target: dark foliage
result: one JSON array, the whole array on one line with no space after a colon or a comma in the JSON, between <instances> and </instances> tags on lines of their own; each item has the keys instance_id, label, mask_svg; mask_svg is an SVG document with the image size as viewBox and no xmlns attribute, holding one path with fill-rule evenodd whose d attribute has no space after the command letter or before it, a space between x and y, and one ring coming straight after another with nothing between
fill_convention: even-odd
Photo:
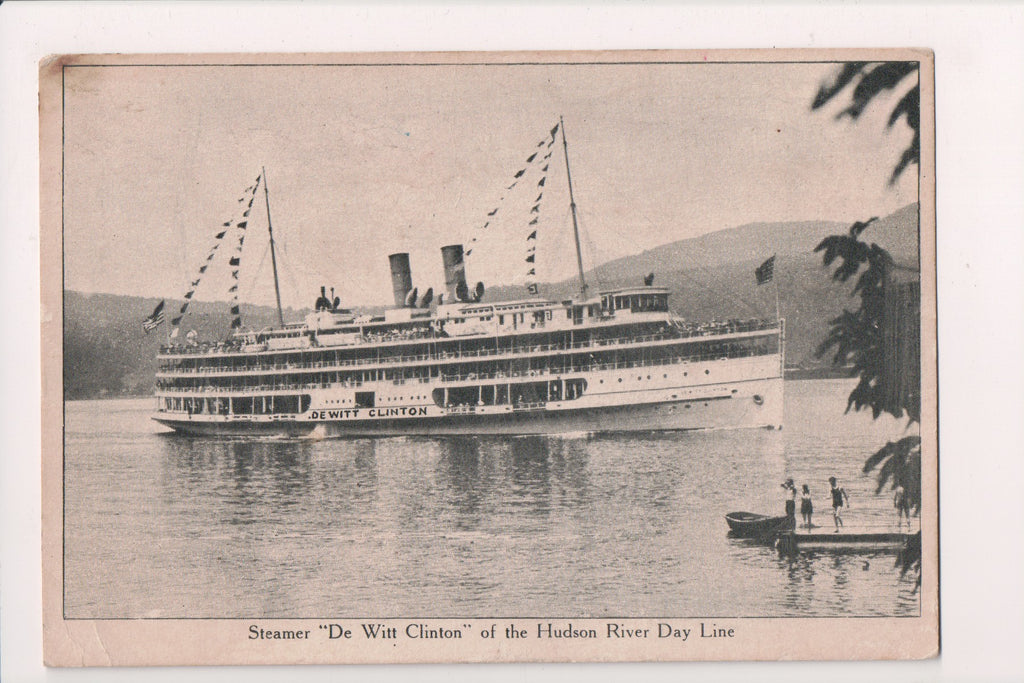
<instances>
[{"instance_id":1,"label":"dark foliage","mask_svg":"<svg viewBox=\"0 0 1024 683\"><path fill-rule=\"evenodd\" d=\"M830 82L821 85L812 104L812 109L819 109L831 101L854 82L850 103L838 114L837 118L849 117L854 120L858 119L874 98L886 91L894 89L908 77L915 77L920 68L918 62L888 62L882 63L848 62L841 67ZM920 85L918 81L907 91L892 111L886 126L890 128L903 117L914 134L912 140L896 164L890 178L890 184L894 184L909 165L918 163L920 152Z\"/></svg>"},{"instance_id":2,"label":"dark foliage","mask_svg":"<svg viewBox=\"0 0 1024 683\"><path fill-rule=\"evenodd\" d=\"M827 236L814 251L823 253L824 266L831 266L838 260L833 279L844 283L857 276L852 295L861 298L856 312L847 310L832 320L829 332L816 351L819 356L832 352L833 365L849 365L851 375L860 379L848 399L847 410L871 409L874 419L886 412L898 418L906 416L911 423L920 422L920 393L912 392L901 395L896 403L884 384L886 356L884 346L885 290L894 261L886 250L860 240L861 235L877 218L851 225L848 234ZM821 85L811 107L818 110L854 83L850 102L837 116L858 119L875 97L919 73L917 62L897 62L877 63L852 62L842 65L831 82ZM866 460L863 469L866 474L877 469L877 494L889 484L894 488L901 484L915 515L921 511L921 436L912 435L887 444ZM902 118L913 131L913 139L896 164L889 181L892 185L910 164L920 163L920 85L917 81L902 97L891 112L887 122L889 129ZM910 538L897 560L903 574L914 570L920 585L921 556L921 537L919 533Z\"/></svg>"}]
</instances>

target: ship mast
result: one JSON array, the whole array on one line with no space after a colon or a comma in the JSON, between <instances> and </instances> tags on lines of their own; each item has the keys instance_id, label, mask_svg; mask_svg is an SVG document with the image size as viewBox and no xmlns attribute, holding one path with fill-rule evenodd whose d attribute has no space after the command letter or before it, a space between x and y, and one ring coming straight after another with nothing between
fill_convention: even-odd
<instances>
[{"instance_id":1,"label":"ship mast","mask_svg":"<svg viewBox=\"0 0 1024 683\"><path fill-rule=\"evenodd\" d=\"M564 121L560 115L560 123L563 140L563 146L570 199L570 205L573 223L575 244L580 284L581 298L586 301L588 288L585 280L582 259L580 239L578 225L576 204L574 198L570 172Z\"/></svg>"},{"instance_id":2,"label":"ship mast","mask_svg":"<svg viewBox=\"0 0 1024 683\"><path fill-rule=\"evenodd\" d=\"M268 227L275 291L279 326L283 328L284 324L279 285L278 273L276 263L275 245L272 228L269 201L269 194L265 167L262 167L262 174L265 193L265 199L268 223Z\"/></svg>"}]
</instances>

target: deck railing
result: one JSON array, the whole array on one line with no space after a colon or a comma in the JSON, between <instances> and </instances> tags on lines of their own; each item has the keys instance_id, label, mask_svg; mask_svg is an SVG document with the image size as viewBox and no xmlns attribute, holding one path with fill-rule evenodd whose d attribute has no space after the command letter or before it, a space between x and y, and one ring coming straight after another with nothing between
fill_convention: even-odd
<instances>
[{"instance_id":1,"label":"deck railing","mask_svg":"<svg viewBox=\"0 0 1024 683\"><path fill-rule=\"evenodd\" d=\"M655 359L640 359L610 363L597 363L558 367L550 367L519 372L508 372L443 373L434 377L413 377L382 381L392 381L396 384L437 382L443 384L461 383L482 380L527 380L557 375L568 380L572 376L598 371L631 369L695 363L701 362L734 360L744 358L755 358L771 354L750 354L743 356L723 356L719 354L706 354ZM158 387L157 394L166 396L220 393L243 394L338 388L351 388L363 386L366 382L360 381L273 383L254 386L242 386L238 385L224 386L205 385L192 388Z\"/></svg>"},{"instance_id":2,"label":"deck railing","mask_svg":"<svg viewBox=\"0 0 1024 683\"><path fill-rule=\"evenodd\" d=\"M524 357L553 352L568 352L617 348L663 341L677 341L720 337L726 334L743 334L776 329L776 324L759 321L761 325L736 326L727 332L721 332L684 335L675 330L646 335L617 337L605 339L593 339L574 343L518 344L507 347L472 349L459 352L444 351L392 356L380 356L356 359L318 360L304 363L295 362L246 364L240 367L205 366L193 368L160 368L157 373L178 376L208 375L219 376L317 370L341 370L381 366L388 366L451 361L461 362L469 360Z\"/></svg>"}]
</instances>

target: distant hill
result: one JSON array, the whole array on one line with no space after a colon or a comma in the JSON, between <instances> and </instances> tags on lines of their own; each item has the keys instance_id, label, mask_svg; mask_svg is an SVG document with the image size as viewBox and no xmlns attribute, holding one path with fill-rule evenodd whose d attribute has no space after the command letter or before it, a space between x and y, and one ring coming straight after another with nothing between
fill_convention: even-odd
<instances>
[{"instance_id":1,"label":"distant hill","mask_svg":"<svg viewBox=\"0 0 1024 683\"><path fill-rule=\"evenodd\" d=\"M821 221L785 223L754 223L664 245L635 255L605 263L586 274L593 290L639 284L643 275L655 272L655 284L671 288L670 307L681 316L695 321L775 315L774 287L778 286L781 312L787 323L787 364L812 369L828 365L828 359L814 359L814 351L827 332L829 320L857 303L849 297L850 286L834 283L813 250L824 236L847 231L848 225ZM68 291L64 297L64 387L66 399L151 394L154 386L155 354L166 337L166 326L146 336L140 323L153 310L159 299L100 294L86 294ZM911 204L883 218L867 230L862 237L887 249L898 262L916 265L918 257L918 205ZM227 337L228 303L196 301L191 305L188 328L197 330L201 338L212 339ZM242 316L248 326L259 328L276 323L276 311L269 307L242 304ZM774 283L758 287L752 271L773 253L777 254ZM578 286L574 279L541 285L542 295L556 299L569 298ZM525 297L523 287L497 286L488 288L485 301ZM307 311L287 309L285 320L298 320ZM176 311L182 302L167 300L167 311Z\"/></svg>"}]
</instances>

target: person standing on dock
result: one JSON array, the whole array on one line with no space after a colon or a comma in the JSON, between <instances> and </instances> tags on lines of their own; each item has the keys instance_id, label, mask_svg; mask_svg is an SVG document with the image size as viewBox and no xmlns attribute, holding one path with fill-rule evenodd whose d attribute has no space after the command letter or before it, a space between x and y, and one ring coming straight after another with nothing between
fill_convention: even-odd
<instances>
[{"instance_id":1,"label":"person standing on dock","mask_svg":"<svg viewBox=\"0 0 1024 683\"><path fill-rule=\"evenodd\" d=\"M902 521L905 515L909 532L910 526L910 510L909 501L904 488L901 484L897 484L894 493L894 498L893 503L897 513L897 518L898 530L902 528Z\"/></svg>"},{"instance_id":2,"label":"person standing on dock","mask_svg":"<svg viewBox=\"0 0 1024 683\"><path fill-rule=\"evenodd\" d=\"M786 491L785 510L785 514L788 519L795 521L795 507L796 491L793 479L789 478L781 485Z\"/></svg>"},{"instance_id":3,"label":"person standing on dock","mask_svg":"<svg viewBox=\"0 0 1024 683\"><path fill-rule=\"evenodd\" d=\"M834 533L838 533L843 524L841 517L842 509L844 505L844 499L847 506L849 505L849 499L847 494L844 489L838 486L837 480L834 476L829 478L831 494L834 520L836 528Z\"/></svg>"},{"instance_id":4,"label":"person standing on dock","mask_svg":"<svg viewBox=\"0 0 1024 683\"><path fill-rule=\"evenodd\" d=\"M801 514L806 527L809 531L812 527L812 518L813 508L811 496L807 483L802 485L801 502Z\"/></svg>"}]
</instances>

